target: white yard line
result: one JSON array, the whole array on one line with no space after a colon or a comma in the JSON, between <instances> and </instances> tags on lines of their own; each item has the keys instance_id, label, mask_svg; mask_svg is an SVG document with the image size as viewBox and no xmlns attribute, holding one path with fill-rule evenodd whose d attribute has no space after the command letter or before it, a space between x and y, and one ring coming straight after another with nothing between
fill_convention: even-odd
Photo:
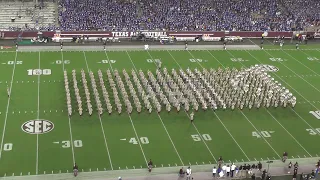
<instances>
[{"instance_id":1,"label":"white yard line","mask_svg":"<svg viewBox=\"0 0 320 180\"><path fill-rule=\"evenodd\" d=\"M110 153L108 145L107 140L103 126L102 120L100 115L98 112L98 115L100 123L103 136L106 148L108 155L111 168L113 171L113 166ZM85 52L83 51L85 61L88 73L90 72L89 67L87 62L87 58Z\"/></svg>"},{"instance_id":2,"label":"white yard line","mask_svg":"<svg viewBox=\"0 0 320 180\"><path fill-rule=\"evenodd\" d=\"M319 74L313 70L311 69L306 65L298 60L294 57L292 56L284 50L281 50L289 56L296 61L301 64L312 72L317 75L320 76L320 74ZM303 51L298 51L301 52L306 55L310 57L310 55ZM305 61L309 61L311 60L303 59ZM317 61L315 62L320 63L319 61Z\"/></svg>"},{"instance_id":3,"label":"white yard line","mask_svg":"<svg viewBox=\"0 0 320 180\"><path fill-rule=\"evenodd\" d=\"M294 140L311 158L312 156L299 142L281 123L273 116L267 108L265 108L269 115L283 128ZM252 57L261 63L259 60L250 53L248 52ZM313 129L310 125L309 126ZM287 84L285 81L284 82Z\"/></svg>"},{"instance_id":4,"label":"white yard line","mask_svg":"<svg viewBox=\"0 0 320 180\"><path fill-rule=\"evenodd\" d=\"M38 93L37 91L38 96L37 101L37 115L36 119L39 120L40 106L40 76L42 75L38 75L38 82L37 89ZM39 134L36 134L36 176L38 173L38 169L39 153ZM41 69L40 63L41 55L39 50L38 68L39 69Z\"/></svg>"},{"instance_id":5,"label":"white yard line","mask_svg":"<svg viewBox=\"0 0 320 180\"><path fill-rule=\"evenodd\" d=\"M129 118L135 134L137 140L142 153L146 164L148 167L148 162L143 149L141 144L140 139L134 125L130 114L128 113ZM104 51L105 55L106 56L109 63L108 63L111 69L113 75L114 75L114 71L112 66L110 62L110 60L106 51Z\"/></svg>"},{"instance_id":6,"label":"white yard line","mask_svg":"<svg viewBox=\"0 0 320 180\"><path fill-rule=\"evenodd\" d=\"M175 151L182 165L184 166L184 164L181 157L180 156L180 155L177 150L174 143L173 142L173 141L164 123L163 122L163 121L160 115L159 114L158 112L157 114L168 136L170 141L171 141L171 145L172 144ZM131 57L127 51L126 52L137 74L138 72L138 71L134 63L133 62Z\"/></svg>"},{"instance_id":7,"label":"white yard line","mask_svg":"<svg viewBox=\"0 0 320 180\"><path fill-rule=\"evenodd\" d=\"M294 138L294 136L289 132L288 131L274 116L269 112L270 111L266 109L267 111L278 124L291 136L302 149L304 149L305 152L311 157L313 156L298 142L296 138Z\"/></svg>"},{"instance_id":8,"label":"white yard line","mask_svg":"<svg viewBox=\"0 0 320 180\"><path fill-rule=\"evenodd\" d=\"M73 144L72 128L71 123L71 116L70 118L69 113L68 115L69 131L71 144L72 156L73 160L73 164L75 164L75 156ZM65 69L64 64L64 58L63 53L61 50L61 55L62 67L63 71L62 74L63 74Z\"/></svg>"},{"instance_id":9,"label":"white yard line","mask_svg":"<svg viewBox=\"0 0 320 180\"><path fill-rule=\"evenodd\" d=\"M313 70L311 69L303 63L302 63L294 57L288 53L286 52L284 51L286 50L282 50L282 52L283 52L299 63L315 74L319 76L320 74L319 74ZM304 53L307 55L306 53L302 51Z\"/></svg>"},{"instance_id":10,"label":"white yard line","mask_svg":"<svg viewBox=\"0 0 320 180\"><path fill-rule=\"evenodd\" d=\"M216 113L214 110L212 110L215 115L220 122L231 137L237 145L239 148L249 161L250 161L249 157L247 155L239 144L227 128L224 124L220 118ZM194 58L195 58L192 53L191 54L189 50L188 53ZM198 65L200 65L200 67L205 68L200 64L197 60ZM168 51L170 55L174 60L175 58L171 55L172 54ZM179 67L182 67L179 65L178 63ZM177 63L176 59L175 62ZM219 63L221 64L220 61Z\"/></svg>"},{"instance_id":11,"label":"white yard line","mask_svg":"<svg viewBox=\"0 0 320 180\"><path fill-rule=\"evenodd\" d=\"M194 123L192 123L193 126L197 132L202 141L211 155L216 162L217 162L217 160L208 146L206 142L203 138L197 127L196 127ZM148 52L150 51L147 51L151 59L153 59L152 55ZM190 118L187 112L185 111L184 111L188 117L190 120ZM155 65L157 67L156 63L153 61L153 62ZM181 69L181 66L176 62L179 66Z\"/></svg>"},{"instance_id":12,"label":"white yard line","mask_svg":"<svg viewBox=\"0 0 320 180\"><path fill-rule=\"evenodd\" d=\"M309 82L303 78L303 77L299 75L294 71L286 65L280 61L278 62L285 67L299 77L308 84L312 87L317 91L320 92L320 90L314 86ZM262 50L264 51L270 56L274 58L273 54L272 56L268 51Z\"/></svg>"},{"instance_id":13,"label":"white yard line","mask_svg":"<svg viewBox=\"0 0 320 180\"><path fill-rule=\"evenodd\" d=\"M241 113L252 126L257 132L260 132L255 126L244 113L240 110ZM266 138L263 137L265 136L261 136L263 139L276 154L281 160L281 157L275 150L271 145L266 139ZM234 58L236 57L231 53L229 51L225 51L227 52ZM213 58L217 60L217 58L213 55L210 53ZM247 67L241 62L239 62L243 65L241 66ZM225 67L223 64L222 66L225 68Z\"/></svg>"},{"instance_id":14,"label":"white yard line","mask_svg":"<svg viewBox=\"0 0 320 180\"><path fill-rule=\"evenodd\" d=\"M316 109L318 109L317 107L308 100L299 92L295 89L289 84L278 75L276 73L272 74L279 78L283 82L292 89L304 99L313 107ZM302 120L312 129L320 135L320 133L313 128L307 121L302 118L300 119ZM265 64L263 63L249 52L250 51L246 51L247 53L257 61L262 64ZM293 108L292 111L294 111L298 116L298 114Z\"/></svg>"},{"instance_id":15,"label":"white yard line","mask_svg":"<svg viewBox=\"0 0 320 180\"><path fill-rule=\"evenodd\" d=\"M282 158L277 152L266 139L264 136L261 136L264 140L275 153L280 159ZM240 110L241 113L254 128L258 133L259 131L255 126L244 113Z\"/></svg>"},{"instance_id":16,"label":"white yard line","mask_svg":"<svg viewBox=\"0 0 320 180\"><path fill-rule=\"evenodd\" d=\"M16 52L15 57L12 73L10 87L9 91L9 95L7 103L6 112L3 128L2 139L1 139L0 156L0 160L2 157L2 155L4 139L6 130L6 126L7 122L9 109L11 97L12 96L11 92L12 93L13 82L15 73L16 64L18 52Z\"/></svg>"},{"instance_id":17,"label":"white yard line","mask_svg":"<svg viewBox=\"0 0 320 180\"><path fill-rule=\"evenodd\" d=\"M302 149L303 149L312 157L310 153L302 146L290 132L276 119L270 112L267 108L265 108L266 110L278 124L291 136ZM234 55L228 51L227 51L230 55L234 57ZM246 67L241 61L240 63L245 67Z\"/></svg>"}]
</instances>

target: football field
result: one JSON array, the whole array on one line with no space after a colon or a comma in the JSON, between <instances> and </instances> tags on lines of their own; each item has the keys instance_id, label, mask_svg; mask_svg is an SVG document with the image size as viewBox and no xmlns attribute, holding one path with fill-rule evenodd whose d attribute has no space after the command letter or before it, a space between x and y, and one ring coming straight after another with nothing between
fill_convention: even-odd
<instances>
[{"instance_id":1,"label":"football field","mask_svg":"<svg viewBox=\"0 0 320 180\"><path fill-rule=\"evenodd\" d=\"M146 168L150 158L156 168L187 165L214 164L221 155L225 162L259 161L280 159L284 151L288 152L290 158L320 157L319 139L320 135L320 51L316 49L283 49L264 50L189 50L111 51L78 51L32 52L0 51L0 176L17 176L64 173L71 172L74 161L78 164L81 172L118 170ZM173 69L232 68L238 68L259 65L265 67L273 78L290 90L297 99L296 108L269 108L234 110L200 110L195 113L193 125L189 119L189 114L184 111L177 112L173 110L169 113L165 110L160 113L143 111L140 115L135 111L130 115L124 112L119 114L115 111L110 115L106 112L100 116L95 109L92 117L86 112L81 116L77 113L76 102L73 89L71 93L74 113L68 117L63 73L65 69L71 82L71 70L76 69L78 82L81 78L80 72L82 68L86 73L92 71L98 82L98 69L102 70L105 79L107 81L106 70L122 72L123 68L131 75L131 70L138 71L142 69L145 73L149 70L155 72L158 60L169 70ZM78 83L82 98L85 97L82 84ZM91 83L87 73L88 84L91 88ZM94 101L93 92L90 99ZM113 92L107 87L109 94Z\"/></svg>"}]
</instances>

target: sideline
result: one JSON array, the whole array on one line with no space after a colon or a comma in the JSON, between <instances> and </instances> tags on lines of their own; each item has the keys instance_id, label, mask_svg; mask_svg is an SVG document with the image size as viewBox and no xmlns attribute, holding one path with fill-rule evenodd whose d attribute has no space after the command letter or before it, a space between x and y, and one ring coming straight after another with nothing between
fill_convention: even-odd
<instances>
[{"instance_id":1,"label":"sideline","mask_svg":"<svg viewBox=\"0 0 320 180\"><path fill-rule=\"evenodd\" d=\"M78 177L75 179L79 180L89 179L92 180L116 180L120 176L125 180L139 180L146 179L150 180L171 179L178 179L177 174L178 170L182 167L177 166L175 167L153 168L153 172L149 173L146 168L144 169L114 170L110 171L80 172ZM294 165L295 161L299 163L299 173L310 173L312 169L315 169L315 164L319 159L320 157L314 157L312 158L305 158L287 159L286 163L284 163L280 160L274 160L270 166L269 173L275 176L289 175L286 168L290 160ZM66 180L75 178L72 173L62 173L60 174L32 175L26 176L4 177L0 178L0 180L38 180L44 180L42 179L51 180L59 180L63 179ZM191 165L192 170L194 174L195 179L208 180L212 180L211 174L211 170L215 165L211 164L207 165ZM252 165L259 163L256 161L236 163L234 164L238 165L243 165L244 163ZM268 169L267 161L261 161L263 169ZM187 165L183 168L186 169Z\"/></svg>"}]
</instances>

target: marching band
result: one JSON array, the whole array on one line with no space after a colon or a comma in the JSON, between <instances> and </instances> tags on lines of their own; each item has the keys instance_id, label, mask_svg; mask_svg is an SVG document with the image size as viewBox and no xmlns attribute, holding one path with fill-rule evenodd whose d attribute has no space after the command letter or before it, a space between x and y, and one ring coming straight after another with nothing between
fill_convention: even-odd
<instances>
[{"instance_id":1,"label":"marching band","mask_svg":"<svg viewBox=\"0 0 320 180\"><path fill-rule=\"evenodd\" d=\"M276 81L267 73L263 67L256 65L248 68L232 69L227 68L209 69L203 68L202 70L196 69L192 70L188 67L186 70L176 69L157 68L154 74L151 70L146 71L148 72L131 70L131 77L124 68L121 75L117 69L111 71L107 68L106 75L110 90L113 94L114 104L111 103L105 83L103 72L98 69L99 87L97 86L93 71L89 72L93 95L94 95L97 111L101 116L105 108L110 115L114 109L121 115L123 108L122 103L124 103L126 112L131 114L133 110L133 104L138 114L144 109L151 114L153 110L159 113L164 109L169 112L173 109L178 112L182 110L187 112L192 111L190 117L193 121L194 113L200 108L205 111L209 108L213 110L222 109L235 109L268 107L285 107L289 106L294 107L296 103L296 97L280 83ZM78 104L78 111L81 116L83 113L81 95L80 96L76 75L76 71L72 69L72 78L75 96ZM86 98L89 115L93 113L89 90L86 78L86 73L81 69L82 83ZM65 84L68 112L70 116L72 112L71 98L68 79L66 70L64 72ZM99 92L101 90L105 104L101 104ZM120 100L118 91L120 91L122 101Z\"/></svg>"}]
</instances>

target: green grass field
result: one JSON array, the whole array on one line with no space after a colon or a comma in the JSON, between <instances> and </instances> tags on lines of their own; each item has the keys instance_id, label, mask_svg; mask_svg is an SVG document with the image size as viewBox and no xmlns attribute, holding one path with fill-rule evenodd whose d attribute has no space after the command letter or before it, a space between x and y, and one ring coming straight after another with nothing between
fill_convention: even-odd
<instances>
[{"instance_id":1,"label":"green grass field","mask_svg":"<svg viewBox=\"0 0 320 180\"><path fill-rule=\"evenodd\" d=\"M0 165L0 176L12 176L60 173L71 172L74 161L78 164L81 172L146 168L146 161L151 159L156 167L162 167L203 164L214 164L220 155L227 162L236 162L280 159L284 151L288 151L290 157L298 158L311 157L319 157L320 153L319 139L320 131L320 115L315 113L320 109L320 50L273 50L183 51L138 51L90 52L86 51L60 52L0 52L0 134L1 138ZM89 117L88 113L81 117L75 112L69 119L67 113L63 74L64 69L68 71L71 79L71 70L76 69L79 73L81 69L94 71L97 80L97 71L111 68L120 70L125 69L130 72L132 68L155 71L156 67L154 63L154 59L161 59L163 67L172 68L191 68L246 67L257 64L273 65L280 71L270 73L274 78L288 88L297 98L297 104L295 108L264 108L248 110L205 111L199 110L195 115L195 123L191 124L187 115L183 110L179 113L172 111L168 113L164 111L159 114L154 112L150 114L146 112L139 114L134 111L130 116L126 113L109 115L105 112L101 117L96 113ZM21 127L25 122L37 119L50 120L54 125L54 130L44 134L30 134L23 131ZM33 69L42 69L45 75L29 75ZM11 97L7 97L7 87L11 88Z\"/></svg>"}]
</instances>

